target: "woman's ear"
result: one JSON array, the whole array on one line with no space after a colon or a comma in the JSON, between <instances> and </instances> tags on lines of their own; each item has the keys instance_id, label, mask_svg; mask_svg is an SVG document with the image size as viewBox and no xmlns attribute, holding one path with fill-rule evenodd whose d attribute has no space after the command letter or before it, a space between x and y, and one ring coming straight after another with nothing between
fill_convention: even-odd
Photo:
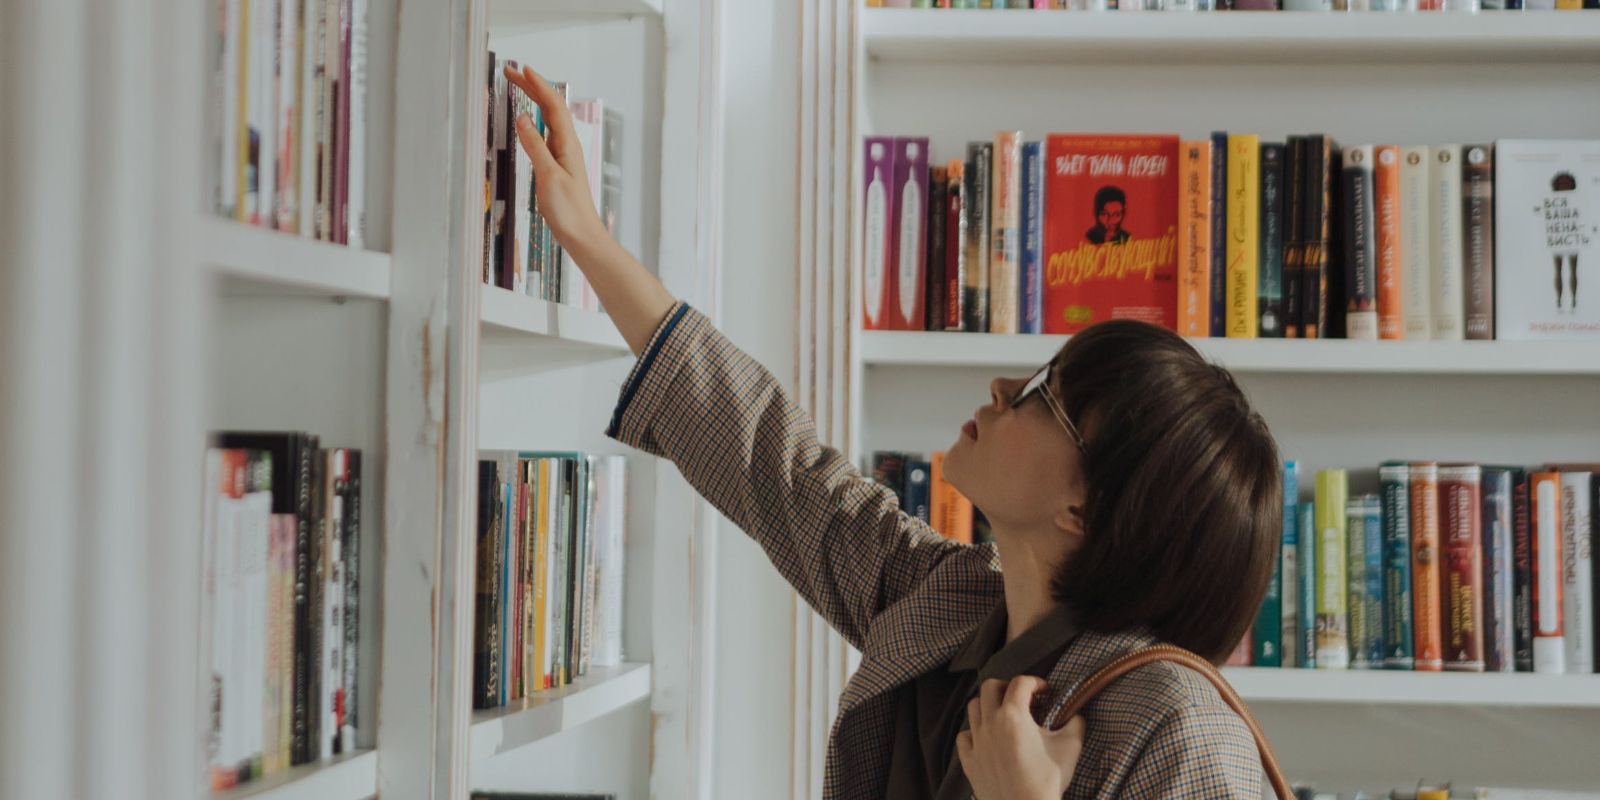
<instances>
[{"instance_id":1,"label":"woman's ear","mask_svg":"<svg viewBox=\"0 0 1600 800\"><path fill-rule=\"evenodd\" d=\"M1054 523L1058 529L1076 543L1081 543L1084 533L1084 510L1082 505L1070 504L1057 513Z\"/></svg>"}]
</instances>

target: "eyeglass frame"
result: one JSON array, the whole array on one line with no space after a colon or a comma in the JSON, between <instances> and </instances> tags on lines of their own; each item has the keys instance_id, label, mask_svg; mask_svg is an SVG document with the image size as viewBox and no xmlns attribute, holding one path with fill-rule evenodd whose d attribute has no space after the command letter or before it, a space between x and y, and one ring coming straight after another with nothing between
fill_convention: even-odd
<instances>
[{"instance_id":1,"label":"eyeglass frame","mask_svg":"<svg viewBox=\"0 0 1600 800\"><path fill-rule=\"evenodd\" d=\"M1054 358L1040 367L1024 385L1023 389L1008 403L1011 410L1019 407L1035 394L1039 394L1045 401L1052 414L1067 433L1077 447L1082 451L1087 449L1086 441L1065 411L1064 407L1050 385L1049 377L1056 364Z\"/></svg>"}]
</instances>

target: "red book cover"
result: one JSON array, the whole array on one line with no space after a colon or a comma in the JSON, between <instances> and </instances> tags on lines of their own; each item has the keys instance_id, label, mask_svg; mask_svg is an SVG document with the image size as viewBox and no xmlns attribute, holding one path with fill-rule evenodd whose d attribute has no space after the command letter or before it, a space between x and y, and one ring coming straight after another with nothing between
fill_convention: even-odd
<instances>
[{"instance_id":1,"label":"red book cover","mask_svg":"<svg viewBox=\"0 0 1600 800\"><path fill-rule=\"evenodd\" d=\"M1097 322L1113 319L1136 319L1176 330L1179 190L1178 137L1158 135L1057 135L1048 137L1046 191L1044 333L1076 333Z\"/></svg>"},{"instance_id":2,"label":"red book cover","mask_svg":"<svg viewBox=\"0 0 1600 800\"><path fill-rule=\"evenodd\" d=\"M1485 667L1483 639L1481 497L1481 468L1475 465L1440 466L1439 473L1440 531L1444 561L1442 598L1445 621L1445 669L1455 671L1483 671Z\"/></svg>"}]
</instances>

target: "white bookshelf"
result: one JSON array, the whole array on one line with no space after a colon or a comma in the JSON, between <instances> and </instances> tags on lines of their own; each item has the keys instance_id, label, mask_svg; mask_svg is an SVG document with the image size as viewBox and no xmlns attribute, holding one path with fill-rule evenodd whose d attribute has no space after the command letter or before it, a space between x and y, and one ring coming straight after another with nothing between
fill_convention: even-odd
<instances>
[{"instance_id":1,"label":"white bookshelf","mask_svg":"<svg viewBox=\"0 0 1600 800\"><path fill-rule=\"evenodd\" d=\"M1600 675L1549 675L1525 673L1426 673L1352 670L1344 671L1232 667L1222 670L1231 684L1249 703L1378 705L1387 706L1429 706L1471 708L1532 708L1579 711L1600 709Z\"/></svg>"},{"instance_id":2,"label":"white bookshelf","mask_svg":"<svg viewBox=\"0 0 1600 800\"><path fill-rule=\"evenodd\" d=\"M626 20L642 17L661 17L665 0L493 0L490 12L490 30L502 34L557 27L565 27L617 20Z\"/></svg>"},{"instance_id":3,"label":"white bookshelf","mask_svg":"<svg viewBox=\"0 0 1600 800\"><path fill-rule=\"evenodd\" d=\"M569 305L546 301L493 286L483 286L481 294L481 317L486 336L535 338L595 349L597 357L627 355L629 348L607 315L601 312L589 311Z\"/></svg>"},{"instance_id":4,"label":"white bookshelf","mask_svg":"<svg viewBox=\"0 0 1600 800\"><path fill-rule=\"evenodd\" d=\"M474 712L471 728L470 761L479 762L578 728L592 721L647 699L651 691L651 671L649 663L626 663L616 667L593 670L564 687L540 692L501 708Z\"/></svg>"},{"instance_id":5,"label":"white bookshelf","mask_svg":"<svg viewBox=\"0 0 1600 800\"><path fill-rule=\"evenodd\" d=\"M214 800L330 800L334 798L347 798L351 800L361 800L377 795L377 751L368 750L340 757L330 761L307 764L248 783L229 791L212 794Z\"/></svg>"},{"instance_id":6,"label":"white bookshelf","mask_svg":"<svg viewBox=\"0 0 1600 800\"><path fill-rule=\"evenodd\" d=\"M389 296L392 259L388 254L351 248L208 215L198 221L199 247L204 263L223 280L223 292L242 295L255 294L262 295L285 294L386 300Z\"/></svg>"}]
</instances>

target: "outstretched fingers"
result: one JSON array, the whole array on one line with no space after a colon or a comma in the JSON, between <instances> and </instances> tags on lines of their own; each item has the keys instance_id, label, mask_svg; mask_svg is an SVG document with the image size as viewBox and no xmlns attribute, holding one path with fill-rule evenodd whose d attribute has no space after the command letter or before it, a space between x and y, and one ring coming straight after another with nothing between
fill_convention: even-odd
<instances>
[{"instance_id":1,"label":"outstretched fingers","mask_svg":"<svg viewBox=\"0 0 1600 800\"><path fill-rule=\"evenodd\" d=\"M519 69L508 65L505 70L506 78L523 91L540 107L548 129L547 148L550 154L565 167L571 159L581 160L571 115L565 101L556 90L529 66L523 66ZM523 135L519 124L519 134Z\"/></svg>"}]
</instances>

